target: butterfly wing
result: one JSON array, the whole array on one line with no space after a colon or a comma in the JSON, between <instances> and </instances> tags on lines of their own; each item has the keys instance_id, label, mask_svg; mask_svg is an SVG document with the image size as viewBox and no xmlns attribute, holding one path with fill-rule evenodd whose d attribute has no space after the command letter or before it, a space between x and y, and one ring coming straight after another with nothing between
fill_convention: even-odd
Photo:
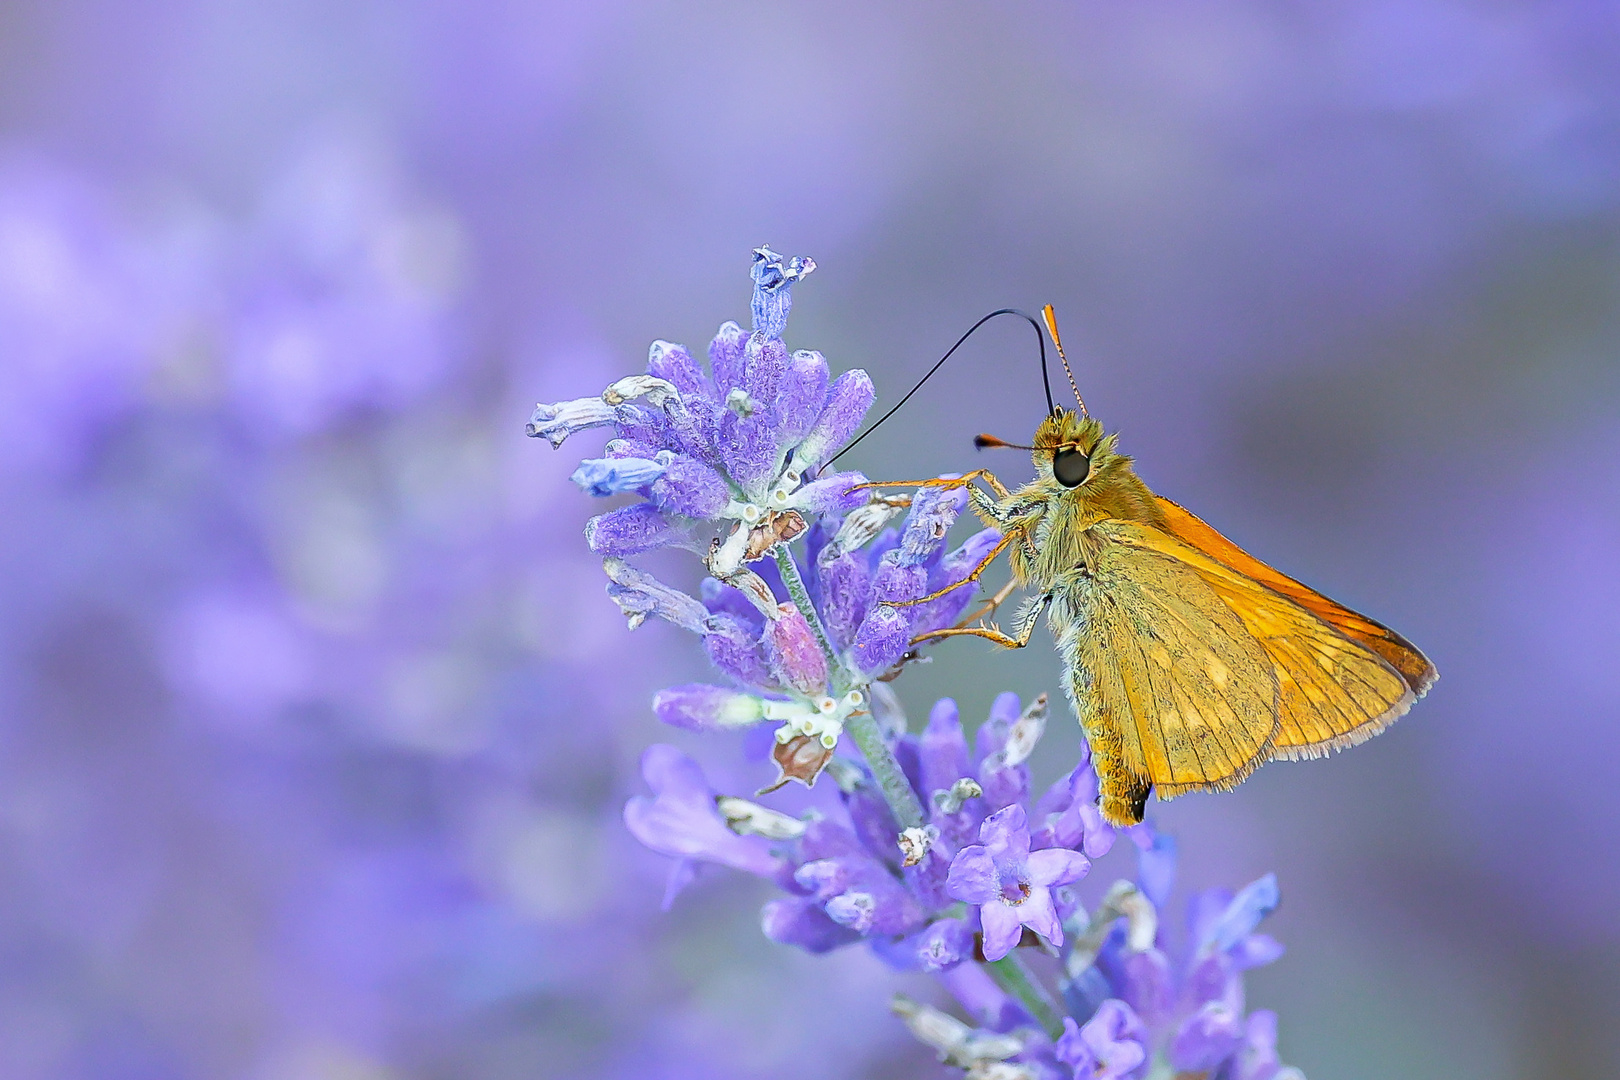
<instances>
[{"instance_id":1,"label":"butterfly wing","mask_svg":"<svg viewBox=\"0 0 1620 1080\"><path fill-rule=\"evenodd\" d=\"M1175 514L1166 514L1174 535L1140 526L1121 535L1120 542L1162 552L1188 565L1222 600L1271 657L1279 689L1279 728L1274 747L1277 758L1312 758L1371 738L1399 717L1434 681L1437 672L1422 653L1391 630L1342 606L1251 557L1197 518L1166 500L1158 500Z\"/></svg>"},{"instance_id":2,"label":"butterfly wing","mask_svg":"<svg viewBox=\"0 0 1620 1080\"><path fill-rule=\"evenodd\" d=\"M1415 696L1420 698L1438 677L1433 665L1423 653L1400 635L1369 618L1344 607L1250 555L1189 511L1170 500L1155 496L1155 501L1164 515L1167 530L1190 546L1314 614L1347 638L1375 652L1397 671Z\"/></svg>"},{"instance_id":3,"label":"butterfly wing","mask_svg":"<svg viewBox=\"0 0 1620 1080\"><path fill-rule=\"evenodd\" d=\"M1110 520L1089 530L1097 543L1086 567L1065 573L1054 587L1050 618L1065 664L1066 687L1090 743L1101 782L1103 814L1119 825L1140 821L1146 796L1155 787L1163 799L1194 790L1229 790L1270 757L1278 726L1278 685L1270 656L1217 591L1176 554L1121 540L1150 526Z\"/></svg>"}]
</instances>

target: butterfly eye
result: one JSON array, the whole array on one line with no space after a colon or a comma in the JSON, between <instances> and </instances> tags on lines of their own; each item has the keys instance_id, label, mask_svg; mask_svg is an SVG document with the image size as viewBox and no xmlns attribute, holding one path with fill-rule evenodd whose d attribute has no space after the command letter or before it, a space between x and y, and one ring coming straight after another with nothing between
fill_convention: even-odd
<instances>
[{"instance_id":1,"label":"butterfly eye","mask_svg":"<svg viewBox=\"0 0 1620 1080\"><path fill-rule=\"evenodd\" d=\"M1063 449L1056 453L1053 460L1053 472L1059 483L1068 488L1076 487L1085 482L1090 472L1090 461L1087 455L1073 449Z\"/></svg>"}]
</instances>

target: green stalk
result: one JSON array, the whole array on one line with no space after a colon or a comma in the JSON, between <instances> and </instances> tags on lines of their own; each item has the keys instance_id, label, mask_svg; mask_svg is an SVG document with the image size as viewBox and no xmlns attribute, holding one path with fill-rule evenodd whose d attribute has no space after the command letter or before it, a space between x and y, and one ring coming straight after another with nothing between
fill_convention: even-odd
<instances>
[{"instance_id":1,"label":"green stalk","mask_svg":"<svg viewBox=\"0 0 1620 1080\"><path fill-rule=\"evenodd\" d=\"M828 665L829 676L836 679L842 667L800 574L795 561L786 544L778 544L772 551L780 573L793 602L809 624L823 652Z\"/></svg>"},{"instance_id":2,"label":"green stalk","mask_svg":"<svg viewBox=\"0 0 1620 1080\"><path fill-rule=\"evenodd\" d=\"M845 718L844 727L863 754L893 814L902 829L920 827L926 823L927 815L869 709ZM842 674L844 669L832 646L791 553L785 545L778 545L773 552L781 576L793 602L809 624L828 662L830 678L835 682L829 689L836 695L847 691Z\"/></svg>"},{"instance_id":3,"label":"green stalk","mask_svg":"<svg viewBox=\"0 0 1620 1080\"><path fill-rule=\"evenodd\" d=\"M879 729L875 719L869 711L849 716L844 722L844 730L849 733L867 761L888 805L902 829L922 827L926 821L924 810L897 760Z\"/></svg>"},{"instance_id":4,"label":"green stalk","mask_svg":"<svg viewBox=\"0 0 1620 1080\"><path fill-rule=\"evenodd\" d=\"M1046 989L1035 978L1015 951L996 961L986 962L984 966L998 985L1017 1000L1038 1022L1054 1041L1063 1034L1062 1011Z\"/></svg>"}]
</instances>

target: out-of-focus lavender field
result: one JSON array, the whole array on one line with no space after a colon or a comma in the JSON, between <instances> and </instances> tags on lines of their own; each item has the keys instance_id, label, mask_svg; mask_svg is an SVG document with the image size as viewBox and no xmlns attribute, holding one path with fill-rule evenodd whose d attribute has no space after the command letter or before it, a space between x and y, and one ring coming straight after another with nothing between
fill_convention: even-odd
<instances>
[{"instance_id":1,"label":"out-of-focus lavender field","mask_svg":"<svg viewBox=\"0 0 1620 1080\"><path fill-rule=\"evenodd\" d=\"M1392 624L1430 652L1443 680L1394 730L1330 761L1268 766L1233 795L1187 797L1155 812L1181 839L1191 888L1279 873L1286 959L1252 978L1251 1004L1281 1011L1284 1055L1315 1080L1620 1076L1620 108L1620 10L1607 3L774 4L55 1L0 6L0 1076L22 1080L425 1080L926 1077L943 1075L885 1009L901 978L861 951L814 958L765 942L757 926L765 886L717 871L660 913L664 860L636 846L619 821L645 744L673 740L745 785L764 781L733 747L657 727L650 694L702 672L700 651L662 623L628 634L579 531L598 505L565 479L579 457L522 437L532 403L587 395L640 367L654 337L703 345L722 319L747 319L749 249L766 241L821 265L797 291L790 344L872 372L885 408L981 313L1056 303L1090 408L1122 435L1147 481L1283 569ZM974 456L974 432L1024 440L1044 410L1025 328L991 328L845 464L896 479L990 464L1020 480L1028 462ZM980 717L996 689L1057 690L1045 631L1023 655L951 641L906 686L913 721L940 694ZM1072 763L1077 730L1062 716L1035 761L1043 785Z\"/></svg>"}]
</instances>

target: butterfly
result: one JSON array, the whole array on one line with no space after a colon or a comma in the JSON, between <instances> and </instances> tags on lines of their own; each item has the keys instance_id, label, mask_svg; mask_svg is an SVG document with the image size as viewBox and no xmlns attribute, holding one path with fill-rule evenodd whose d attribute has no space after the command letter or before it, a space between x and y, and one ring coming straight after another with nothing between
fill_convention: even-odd
<instances>
[{"instance_id":1,"label":"butterfly","mask_svg":"<svg viewBox=\"0 0 1620 1080\"><path fill-rule=\"evenodd\" d=\"M1062 349L1052 308L1044 308L1044 320L1074 390L1079 410L1050 408L1028 447L981 435L976 445L1030 450L1037 476L1013 491L983 468L955 478L868 485L969 489L971 508L986 526L1001 530L1000 542L961 582L909 603L923 603L976 580L1005 552L1013 578L986 606L957 625L918 636L912 644L955 636L978 636L1010 648L1025 648L1043 614L1056 638L1066 693L1085 733L1100 781L1101 813L1116 826L1141 822L1150 792L1165 800L1192 791L1230 791L1267 760L1315 758L1361 742L1386 729L1438 678L1434 665L1404 637L1278 571L1249 554L1183 507L1152 492L1133 470L1133 460L1085 409ZM992 623L966 624L993 612L1019 588L1031 590L1006 632Z\"/></svg>"}]
</instances>

